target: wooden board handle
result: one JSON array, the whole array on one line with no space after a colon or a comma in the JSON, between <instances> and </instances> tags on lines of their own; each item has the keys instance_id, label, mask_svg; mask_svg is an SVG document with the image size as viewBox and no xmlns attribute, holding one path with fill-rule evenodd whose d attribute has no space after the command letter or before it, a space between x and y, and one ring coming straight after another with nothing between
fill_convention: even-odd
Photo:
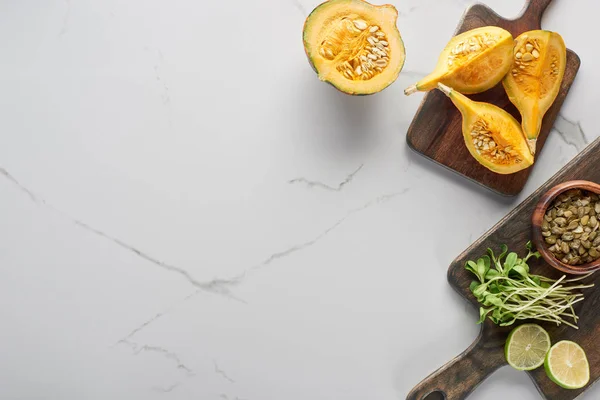
<instances>
[{"instance_id":1,"label":"wooden board handle","mask_svg":"<svg viewBox=\"0 0 600 400\"><path fill-rule=\"evenodd\" d=\"M523 20L527 20L531 27L531 29L541 29L541 20L544 12L552 0L527 0L523 13L519 19Z\"/></svg>"},{"instance_id":2,"label":"wooden board handle","mask_svg":"<svg viewBox=\"0 0 600 400\"><path fill-rule=\"evenodd\" d=\"M473 345L460 355L419 383L407 396L407 400L461 400L466 398L479 384L500 367L506 364L503 346L497 343L488 343L480 336Z\"/></svg>"}]
</instances>

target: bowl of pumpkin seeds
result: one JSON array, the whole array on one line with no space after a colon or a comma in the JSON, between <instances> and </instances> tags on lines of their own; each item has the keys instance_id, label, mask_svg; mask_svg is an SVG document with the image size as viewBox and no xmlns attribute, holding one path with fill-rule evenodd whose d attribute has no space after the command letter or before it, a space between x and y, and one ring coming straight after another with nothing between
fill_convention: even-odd
<instances>
[{"instance_id":1,"label":"bowl of pumpkin seeds","mask_svg":"<svg viewBox=\"0 0 600 400\"><path fill-rule=\"evenodd\" d=\"M600 184L588 181L577 180L565 182L554 187L542 196L533 214L533 238L537 248L546 262L552 266L564 272L572 274L586 274L600 269Z\"/></svg>"}]
</instances>

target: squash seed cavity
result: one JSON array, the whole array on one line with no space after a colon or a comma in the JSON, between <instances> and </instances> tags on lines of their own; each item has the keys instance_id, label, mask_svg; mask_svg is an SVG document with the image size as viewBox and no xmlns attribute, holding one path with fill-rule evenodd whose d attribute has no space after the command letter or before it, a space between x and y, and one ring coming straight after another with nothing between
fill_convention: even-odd
<instances>
[{"instance_id":1,"label":"squash seed cavity","mask_svg":"<svg viewBox=\"0 0 600 400\"><path fill-rule=\"evenodd\" d=\"M335 62L337 70L348 80L369 80L383 72L390 62L390 50L386 34L376 25L371 25L357 15L351 15L341 19L331 30L321 44L319 51L320 55L327 60Z\"/></svg>"},{"instance_id":2,"label":"squash seed cavity","mask_svg":"<svg viewBox=\"0 0 600 400\"><path fill-rule=\"evenodd\" d=\"M538 63L543 62L540 57L544 50L538 39L532 39L524 37L524 41L520 43L516 43L514 51L514 66L511 72L516 81L520 83L524 82L524 76L531 76L535 75L535 71L538 67ZM557 52L553 52L548 55L548 60L547 65L542 68L542 74L546 77L541 81L539 99L544 98L548 92L552 87L560 74L559 67L559 58Z\"/></svg>"},{"instance_id":3,"label":"squash seed cavity","mask_svg":"<svg viewBox=\"0 0 600 400\"><path fill-rule=\"evenodd\" d=\"M474 146L478 153L484 158L497 164L518 164L524 161L519 156L518 152L510 146L504 146L495 138L499 135L494 135L495 129L492 123L488 122L488 120L493 120L493 116L483 116L483 118L477 120L473 125L471 129L471 139Z\"/></svg>"}]
</instances>

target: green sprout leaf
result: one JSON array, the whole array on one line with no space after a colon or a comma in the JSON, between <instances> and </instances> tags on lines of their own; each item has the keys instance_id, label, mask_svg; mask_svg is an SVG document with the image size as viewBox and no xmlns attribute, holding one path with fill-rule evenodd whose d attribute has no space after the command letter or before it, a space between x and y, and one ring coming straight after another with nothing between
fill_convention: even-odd
<instances>
[{"instance_id":1,"label":"green sprout leaf","mask_svg":"<svg viewBox=\"0 0 600 400\"><path fill-rule=\"evenodd\" d=\"M476 323L481 324L485 321L486 317L493 309L491 308L485 309L487 308L480 307L480 317L478 322Z\"/></svg>"},{"instance_id":2,"label":"green sprout leaf","mask_svg":"<svg viewBox=\"0 0 600 400\"><path fill-rule=\"evenodd\" d=\"M533 245L532 241L528 241L526 244L526 249L530 252L534 251L533 250Z\"/></svg>"},{"instance_id":3,"label":"green sprout leaf","mask_svg":"<svg viewBox=\"0 0 600 400\"><path fill-rule=\"evenodd\" d=\"M479 298L482 296L483 296L487 289L487 285L483 284L482 284L478 286L477 286L473 292L474 295L478 298Z\"/></svg>"},{"instance_id":4,"label":"green sprout leaf","mask_svg":"<svg viewBox=\"0 0 600 400\"><path fill-rule=\"evenodd\" d=\"M528 271L521 265L517 265L511 270L515 273L519 275L523 278L527 278L528 276Z\"/></svg>"},{"instance_id":5,"label":"green sprout leaf","mask_svg":"<svg viewBox=\"0 0 600 400\"><path fill-rule=\"evenodd\" d=\"M500 274L497 270L493 269L491 269L486 273L485 277L485 280L491 280L492 278L499 277L500 275Z\"/></svg>"},{"instance_id":6,"label":"green sprout leaf","mask_svg":"<svg viewBox=\"0 0 600 400\"><path fill-rule=\"evenodd\" d=\"M504 264L504 272L505 276L509 276L508 275L517 262L518 258L517 254L513 252L512 252L510 253L509 253Z\"/></svg>"},{"instance_id":7,"label":"green sprout leaf","mask_svg":"<svg viewBox=\"0 0 600 400\"><path fill-rule=\"evenodd\" d=\"M487 295L486 295L483 305L488 306L493 305L498 306L502 306L503 302L502 301L497 295L491 293Z\"/></svg>"},{"instance_id":8,"label":"green sprout leaf","mask_svg":"<svg viewBox=\"0 0 600 400\"><path fill-rule=\"evenodd\" d=\"M470 289L473 294L475 290L480 284L480 282L474 281L472 281L470 285Z\"/></svg>"},{"instance_id":9,"label":"green sprout leaf","mask_svg":"<svg viewBox=\"0 0 600 400\"><path fill-rule=\"evenodd\" d=\"M498 261L501 262L504 257L508 252L508 248L507 245L503 244L501 246L501 252L499 256L498 257Z\"/></svg>"},{"instance_id":10,"label":"green sprout leaf","mask_svg":"<svg viewBox=\"0 0 600 400\"><path fill-rule=\"evenodd\" d=\"M478 264L472 261L468 261L465 267L465 269L466 269L474 274L479 280L482 284L484 281L484 277L479 274L478 268Z\"/></svg>"}]
</instances>

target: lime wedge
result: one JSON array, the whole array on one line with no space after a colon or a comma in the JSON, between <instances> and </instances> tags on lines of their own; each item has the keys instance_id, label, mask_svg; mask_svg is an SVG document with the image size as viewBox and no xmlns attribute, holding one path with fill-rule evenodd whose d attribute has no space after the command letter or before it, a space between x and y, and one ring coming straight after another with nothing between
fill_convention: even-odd
<instances>
[{"instance_id":1,"label":"lime wedge","mask_svg":"<svg viewBox=\"0 0 600 400\"><path fill-rule=\"evenodd\" d=\"M551 345L550 337L546 331L540 326L536 324L524 324L512 330L508 337L505 347L505 356L509 365L518 370L526 371L535 369L542 365L549 350Z\"/></svg>"},{"instance_id":2,"label":"lime wedge","mask_svg":"<svg viewBox=\"0 0 600 400\"><path fill-rule=\"evenodd\" d=\"M578 389L587 385L590 378L589 364L584 350L576 343L569 341L561 341L552 346L545 359L545 367L548 377L557 384L566 389Z\"/></svg>"}]
</instances>

